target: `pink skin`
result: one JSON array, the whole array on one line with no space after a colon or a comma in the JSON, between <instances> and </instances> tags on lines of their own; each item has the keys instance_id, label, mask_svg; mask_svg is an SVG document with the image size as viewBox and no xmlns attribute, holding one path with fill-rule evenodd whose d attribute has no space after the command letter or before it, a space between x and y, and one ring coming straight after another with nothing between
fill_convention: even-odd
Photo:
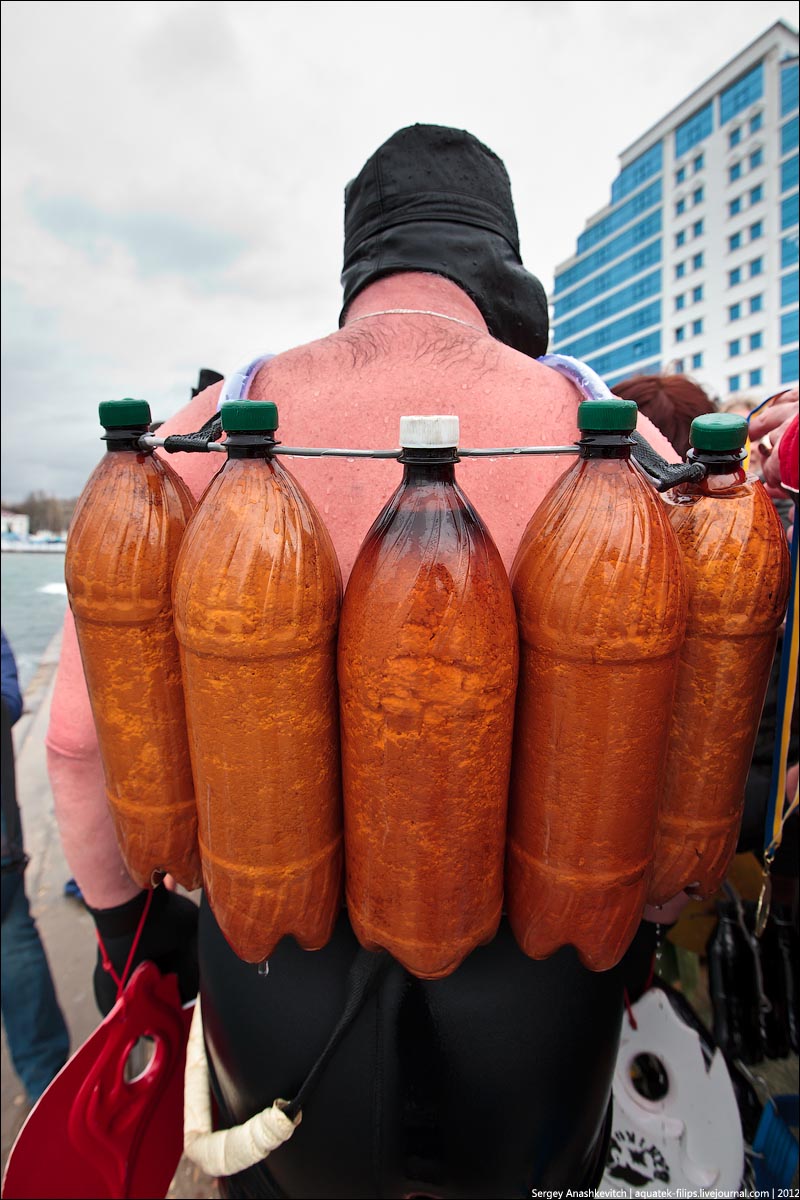
<instances>
[{"instance_id":1,"label":"pink skin","mask_svg":"<svg viewBox=\"0 0 800 1200\"><path fill-rule=\"evenodd\" d=\"M352 303L345 330L277 356L254 380L250 398L276 401L287 442L322 445L395 446L401 413L459 412L464 445L565 444L576 440L577 395L570 382L491 338L476 304L454 284L438 276L408 273L381 280L367 287ZM122 864L106 805L101 765L72 620L68 613L47 742L49 768L64 849L71 870L91 907L105 908L120 904L139 892ZM396 483L383 464L361 459L345 466L333 460L291 460L290 468L327 518L346 582L362 537ZM565 467L564 458L545 458L533 464L519 460L464 462L464 488L491 530L508 567L530 513ZM197 499L224 461L220 454L177 454L168 458ZM221 384L206 390L160 428L160 436L196 429L215 411ZM381 352L354 370L350 342L359 329L378 344ZM676 452L648 420L641 418L638 427L660 454L675 463ZM428 316L378 316L355 322L360 315L399 308L443 313L476 328ZM666 922L663 908L653 919Z\"/></svg>"},{"instance_id":2,"label":"pink skin","mask_svg":"<svg viewBox=\"0 0 800 1200\"><path fill-rule=\"evenodd\" d=\"M792 388L783 393L753 417L750 423L750 439L753 450L760 456L757 460L768 492L772 498L782 498L785 494L780 485L780 466L777 451L781 437L793 419L798 415L798 388Z\"/></svg>"}]
</instances>

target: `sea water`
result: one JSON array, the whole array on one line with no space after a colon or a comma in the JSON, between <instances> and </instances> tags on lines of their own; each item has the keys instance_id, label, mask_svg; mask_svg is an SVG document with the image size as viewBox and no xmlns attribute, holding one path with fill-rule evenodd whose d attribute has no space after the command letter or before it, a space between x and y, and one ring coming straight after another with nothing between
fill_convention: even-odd
<instances>
[{"instance_id":1,"label":"sea water","mask_svg":"<svg viewBox=\"0 0 800 1200\"><path fill-rule=\"evenodd\" d=\"M67 605L66 589L64 581L64 555L60 553L2 553L2 626L16 658L20 685L23 692L32 679L40 660L50 641L61 625Z\"/></svg>"}]
</instances>

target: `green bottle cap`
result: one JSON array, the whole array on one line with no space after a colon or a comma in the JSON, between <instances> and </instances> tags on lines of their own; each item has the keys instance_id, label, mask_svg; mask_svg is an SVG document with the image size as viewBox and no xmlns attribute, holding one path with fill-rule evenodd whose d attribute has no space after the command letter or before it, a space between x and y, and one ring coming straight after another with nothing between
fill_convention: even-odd
<instances>
[{"instance_id":1,"label":"green bottle cap","mask_svg":"<svg viewBox=\"0 0 800 1200\"><path fill-rule=\"evenodd\" d=\"M277 406L271 402L241 400L225 402L221 407L222 428L227 432L274 432L279 425Z\"/></svg>"},{"instance_id":2,"label":"green bottle cap","mask_svg":"<svg viewBox=\"0 0 800 1200\"><path fill-rule=\"evenodd\" d=\"M99 422L106 429L149 426L151 422L151 413L149 403L143 400L127 398L119 400L99 402Z\"/></svg>"},{"instance_id":3,"label":"green bottle cap","mask_svg":"<svg viewBox=\"0 0 800 1200\"><path fill-rule=\"evenodd\" d=\"M633 401L613 398L615 399L590 400L582 402L578 409L578 426L581 431L630 433L635 429L638 415L638 405Z\"/></svg>"},{"instance_id":4,"label":"green bottle cap","mask_svg":"<svg viewBox=\"0 0 800 1200\"><path fill-rule=\"evenodd\" d=\"M702 452L721 452L741 450L744 446L748 435L748 423L743 416L732 413L714 413L701 415L693 420L690 431L690 445L696 450Z\"/></svg>"}]
</instances>

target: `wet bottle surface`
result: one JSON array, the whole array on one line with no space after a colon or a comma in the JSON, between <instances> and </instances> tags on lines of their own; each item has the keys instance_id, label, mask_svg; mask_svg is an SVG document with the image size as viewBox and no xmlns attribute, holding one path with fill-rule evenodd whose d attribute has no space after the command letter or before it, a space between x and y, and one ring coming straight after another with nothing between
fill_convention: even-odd
<instances>
[{"instance_id":1,"label":"wet bottle surface","mask_svg":"<svg viewBox=\"0 0 800 1200\"><path fill-rule=\"evenodd\" d=\"M196 837L196 814L181 682L179 653L172 622L171 583L180 543L192 509L191 497L182 482L150 452L139 449L138 438L149 429L150 409L144 400L101 403L100 420L106 428L107 452L91 476L78 503L70 529L65 564L66 579L103 763L107 796L122 854L132 878L141 886L152 886L159 873L168 872L188 890L199 886L201 877Z\"/></svg>"},{"instance_id":2,"label":"wet bottle surface","mask_svg":"<svg viewBox=\"0 0 800 1200\"><path fill-rule=\"evenodd\" d=\"M649 901L660 905L685 888L703 898L719 889L735 851L743 811L746 782L779 629L788 596L789 566L785 537L773 505L759 480L747 477L740 462L748 428L744 419L731 414L712 414L693 421L691 457L705 465L708 475L698 483L688 484L672 493L668 513L683 552L689 599L686 639L682 647Z\"/></svg>"},{"instance_id":3,"label":"wet bottle surface","mask_svg":"<svg viewBox=\"0 0 800 1200\"><path fill-rule=\"evenodd\" d=\"M494 937L502 910L504 839L518 653L516 620L506 572L492 539L455 480L457 417L402 419L404 479L368 533L350 576L343 607L338 656L342 730L348 910L358 940L369 949L385 948L417 977L434 979L449 975L472 949Z\"/></svg>"},{"instance_id":4,"label":"wet bottle surface","mask_svg":"<svg viewBox=\"0 0 800 1200\"><path fill-rule=\"evenodd\" d=\"M520 627L521 653L510 802L506 897L510 923L521 948L534 958L545 958L566 943L574 945L587 968L604 971L617 963L632 940L642 914L651 869L659 794L679 650L686 620L686 594L679 549L660 500L630 460L630 434L636 423L636 405L625 401L590 401L580 405L581 456L543 500L524 536L510 574Z\"/></svg>"},{"instance_id":5,"label":"wet bottle surface","mask_svg":"<svg viewBox=\"0 0 800 1200\"><path fill-rule=\"evenodd\" d=\"M184 539L174 586L175 622L182 658L205 891L218 922L235 953L249 963L265 960L282 937L292 933L304 949L320 949L328 940L341 904L342 830L336 679L336 638L341 592L340 570L327 530L300 486L270 453L278 418L274 404L234 401L221 409L229 460L206 491Z\"/></svg>"}]
</instances>

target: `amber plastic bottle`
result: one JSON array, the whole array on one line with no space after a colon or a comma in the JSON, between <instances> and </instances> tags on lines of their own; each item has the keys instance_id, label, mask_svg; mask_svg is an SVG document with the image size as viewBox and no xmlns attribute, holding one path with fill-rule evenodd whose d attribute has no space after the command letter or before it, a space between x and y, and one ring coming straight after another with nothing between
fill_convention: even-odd
<instances>
[{"instance_id":1,"label":"amber plastic bottle","mask_svg":"<svg viewBox=\"0 0 800 1200\"><path fill-rule=\"evenodd\" d=\"M662 904L685 888L700 897L711 896L722 883L736 847L743 812L745 787L777 639L788 596L789 564L785 535L774 507L759 480L746 476L742 463L748 423L735 414L712 414L697 418L692 425L690 458L706 466L706 478L673 491L668 512L683 552L689 596L689 610L686 638L681 654L650 896L651 903Z\"/></svg>"},{"instance_id":2,"label":"amber plastic bottle","mask_svg":"<svg viewBox=\"0 0 800 1200\"><path fill-rule=\"evenodd\" d=\"M679 548L660 499L629 459L637 411L633 401L588 401L579 406L580 457L548 493L529 524L512 569L511 579L520 627L521 654L509 820L506 901L511 926L522 949L533 958L546 958L564 944L573 944L585 966L598 971L615 966L632 940L643 911L652 861L660 787L678 659L686 618L686 591Z\"/></svg>"},{"instance_id":3,"label":"amber plastic bottle","mask_svg":"<svg viewBox=\"0 0 800 1200\"><path fill-rule=\"evenodd\" d=\"M341 593L340 570L328 532L306 494L272 454L279 415L274 404L243 401L221 406L228 461L206 491L186 534L175 575L174 600L176 630L181 649L205 889L212 910L232 949L247 962L264 961L284 935L293 934L303 949L319 949L329 940L341 903L342 829L336 676L336 639Z\"/></svg>"},{"instance_id":4,"label":"amber plastic bottle","mask_svg":"<svg viewBox=\"0 0 800 1200\"><path fill-rule=\"evenodd\" d=\"M138 441L150 423L150 409L145 401L125 400L100 404L100 422L106 429L107 452L90 478L76 508L68 537L65 573L103 763L108 800L122 854L131 876L141 886L152 886L165 871L190 890L201 882L196 836L196 816L180 674L179 652L172 624L171 583L180 543L192 509L191 497L181 481L149 451L141 451Z\"/></svg>"},{"instance_id":5,"label":"amber plastic bottle","mask_svg":"<svg viewBox=\"0 0 800 1200\"><path fill-rule=\"evenodd\" d=\"M457 417L417 417L401 419L404 479L371 528L359 552L344 598L338 654L341 709L348 910L355 933L366 949L385 948L415 976L431 979L449 975L473 948L493 938L501 916L507 799L518 654L516 619L507 575L494 542L455 480Z\"/></svg>"}]
</instances>

